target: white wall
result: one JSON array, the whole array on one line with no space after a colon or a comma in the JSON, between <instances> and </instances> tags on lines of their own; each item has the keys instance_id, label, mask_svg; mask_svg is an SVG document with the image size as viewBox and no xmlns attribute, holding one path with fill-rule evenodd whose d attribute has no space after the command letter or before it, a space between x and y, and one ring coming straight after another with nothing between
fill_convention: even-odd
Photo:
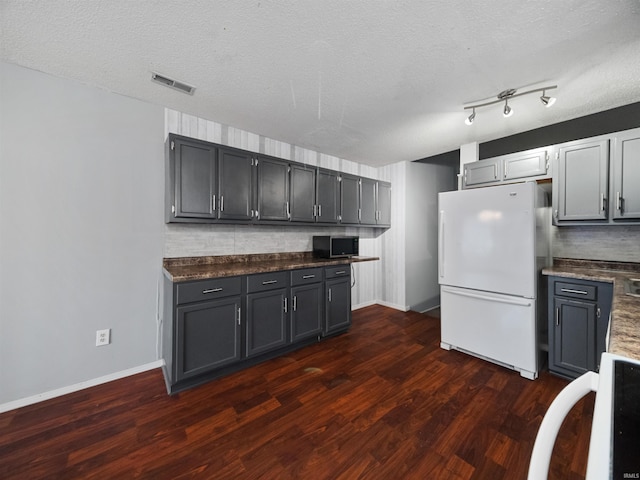
<instances>
[{"instance_id":1,"label":"white wall","mask_svg":"<svg viewBox=\"0 0 640 480\"><path fill-rule=\"evenodd\" d=\"M440 294L438 280L438 193L457 189L456 172L456 167L410 162L407 169L406 196L406 215L407 219L405 233L406 271L406 302L412 310L423 311L436 307L440 302Z\"/></svg>"},{"instance_id":2,"label":"white wall","mask_svg":"<svg viewBox=\"0 0 640 480\"><path fill-rule=\"evenodd\" d=\"M5 63L0 64L0 404L147 364L156 361L156 298L163 253L163 201L164 168L163 108ZM96 329L112 328L112 345L95 348Z\"/></svg>"}]
</instances>

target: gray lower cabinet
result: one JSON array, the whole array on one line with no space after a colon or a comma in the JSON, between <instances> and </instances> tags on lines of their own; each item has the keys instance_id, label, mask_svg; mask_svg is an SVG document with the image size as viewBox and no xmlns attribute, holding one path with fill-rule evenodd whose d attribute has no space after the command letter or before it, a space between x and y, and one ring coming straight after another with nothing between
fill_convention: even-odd
<instances>
[{"instance_id":1,"label":"gray lower cabinet","mask_svg":"<svg viewBox=\"0 0 640 480\"><path fill-rule=\"evenodd\" d=\"M640 129L635 129L630 131L617 134L614 140L611 171L612 177L612 201L613 219L618 221L623 220L640 220Z\"/></svg>"},{"instance_id":2,"label":"gray lower cabinet","mask_svg":"<svg viewBox=\"0 0 640 480\"><path fill-rule=\"evenodd\" d=\"M319 341L323 335L334 335L347 330L351 324L350 265L341 265L336 267L319 267L177 283L164 278L162 343L163 371L169 393L175 393Z\"/></svg>"},{"instance_id":3,"label":"gray lower cabinet","mask_svg":"<svg viewBox=\"0 0 640 480\"><path fill-rule=\"evenodd\" d=\"M554 176L553 189L553 219L556 224L573 221L606 221L608 217L609 153L609 138L600 138L583 141L572 142L558 146L557 171Z\"/></svg>"},{"instance_id":4,"label":"gray lower cabinet","mask_svg":"<svg viewBox=\"0 0 640 480\"><path fill-rule=\"evenodd\" d=\"M601 354L605 351L605 340L612 300L612 285L607 283L551 277L549 283L549 371L567 378L576 378L588 371L598 371Z\"/></svg>"},{"instance_id":5,"label":"gray lower cabinet","mask_svg":"<svg viewBox=\"0 0 640 480\"><path fill-rule=\"evenodd\" d=\"M240 315L241 297L237 296L224 299L189 305L179 306L176 313L177 327L176 332L177 338L176 377L178 381L188 377L202 374L214 369L236 362L241 359Z\"/></svg>"},{"instance_id":6,"label":"gray lower cabinet","mask_svg":"<svg viewBox=\"0 0 640 480\"><path fill-rule=\"evenodd\" d=\"M351 324L351 286L350 265L342 265L337 267L325 267L325 315L324 334L327 335L348 329Z\"/></svg>"}]
</instances>

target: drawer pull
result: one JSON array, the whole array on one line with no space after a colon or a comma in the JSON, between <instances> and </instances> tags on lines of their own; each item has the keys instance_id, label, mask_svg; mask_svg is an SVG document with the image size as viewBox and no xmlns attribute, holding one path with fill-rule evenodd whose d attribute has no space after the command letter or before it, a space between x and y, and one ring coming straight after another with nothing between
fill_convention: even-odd
<instances>
[{"instance_id":1,"label":"drawer pull","mask_svg":"<svg viewBox=\"0 0 640 480\"><path fill-rule=\"evenodd\" d=\"M335 275L341 275L346 273L346 271L342 270L341 271L337 271L336 270Z\"/></svg>"},{"instance_id":2,"label":"drawer pull","mask_svg":"<svg viewBox=\"0 0 640 480\"><path fill-rule=\"evenodd\" d=\"M309 275L303 275L302 278L305 279L315 278L315 275L313 274Z\"/></svg>"},{"instance_id":3,"label":"drawer pull","mask_svg":"<svg viewBox=\"0 0 640 480\"><path fill-rule=\"evenodd\" d=\"M269 281L264 281L263 280L262 285L269 285L277 283L277 280L271 280Z\"/></svg>"},{"instance_id":4,"label":"drawer pull","mask_svg":"<svg viewBox=\"0 0 640 480\"><path fill-rule=\"evenodd\" d=\"M578 294L587 295L588 295L588 292L586 291L573 289L569 289L561 288L561 292Z\"/></svg>"},{"instance_id":5,"label":"drawer pull","mask_svg":"<svg viewBox=\"0 0 640 480\"><path fill-rule=\"evenodd\" d=\"M219 292L223 290L223 288L215 288L211 289L206 289L202 291L202 294L207 294Z\"/></svg>"}]
</instances>

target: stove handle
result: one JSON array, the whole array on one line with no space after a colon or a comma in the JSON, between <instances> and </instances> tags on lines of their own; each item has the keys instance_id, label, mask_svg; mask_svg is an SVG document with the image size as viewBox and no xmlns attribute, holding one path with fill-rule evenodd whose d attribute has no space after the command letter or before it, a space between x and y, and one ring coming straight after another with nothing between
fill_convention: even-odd
<instances>
[{"instance_id":1,"label":"stove handle","mask_svg":"<svg viewBox=\"0 0 640 480\"><path fill-rule=\"evenodd\" d=\"M589 371L567 385L553 401L544 417L539 429L532 452L528 474L528 480L547 480L551 456L558 432L565 418L571 409L579 400L592 391L596 392L598 388L599 376L596 372Z\"/></svg>"}]
</instances>

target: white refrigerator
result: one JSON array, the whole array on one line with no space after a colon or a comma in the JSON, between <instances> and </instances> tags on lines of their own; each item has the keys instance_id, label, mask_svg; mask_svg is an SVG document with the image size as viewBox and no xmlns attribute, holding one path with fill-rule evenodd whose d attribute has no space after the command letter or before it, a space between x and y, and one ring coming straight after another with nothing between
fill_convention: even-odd
<instances>
[{"instance_id":1,"label":"white refrigerator","mask_svg":"<svg viewBox=\"0 0 640 480\"><path fill-rule=\"evenodd\" d=\"M439 281L441 293L441 348L459 350L518 371L524 378L535 379L540 368L541 356L538 350L546 348L546 284L541 281L541 269L551 264L549 243L550 211L545 191L534 182L439 193Z\"/></svg>"}]
</instances>

